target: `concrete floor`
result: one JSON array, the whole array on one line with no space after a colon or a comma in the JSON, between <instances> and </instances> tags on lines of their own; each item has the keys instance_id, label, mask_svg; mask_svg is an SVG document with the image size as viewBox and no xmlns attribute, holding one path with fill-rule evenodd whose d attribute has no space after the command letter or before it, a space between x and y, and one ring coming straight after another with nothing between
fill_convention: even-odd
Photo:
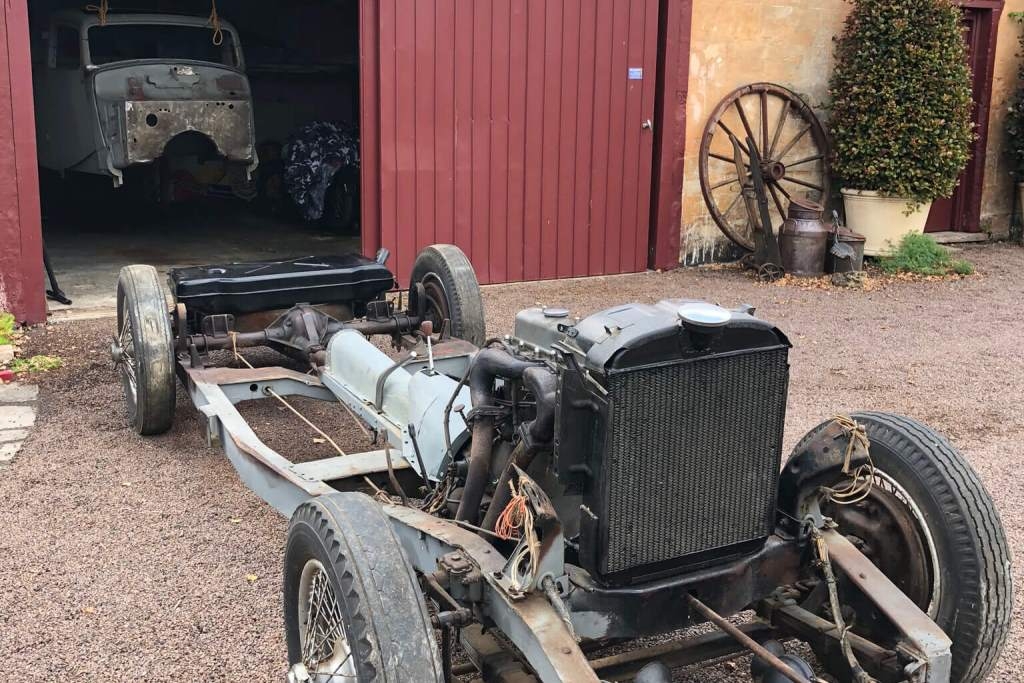
<instances>
[{"instance_id":1,"label":"concrete floor","mask_svg":"<svg viewBox=\"0 0 1024 683\"><path fill-rule=\"evenodd\" d=\"M276 217L240 203L200 204L167 207L130 205L125 201L102 206L77 204L75 211L45 216L44 239L60 286L73 303L70 307L49 300L51 320L84 319L108 315L115 310L117 277L121 266L139 263L151 264L163 272L175 266L266 260L309 255L334 255L359 249L359 235L343 235L322 226Z\"/></svg>"}]
</instances>

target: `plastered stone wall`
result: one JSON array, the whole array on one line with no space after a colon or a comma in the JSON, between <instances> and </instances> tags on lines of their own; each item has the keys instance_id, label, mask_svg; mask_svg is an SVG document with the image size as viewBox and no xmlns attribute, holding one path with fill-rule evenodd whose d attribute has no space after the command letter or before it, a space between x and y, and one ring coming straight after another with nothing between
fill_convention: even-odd
<instances>
[{"instance_id":1,"label":"plastered stone wall","mask_svg":"<svg viewBox=\"0 0 1024 683\"><path fill-rule=\"evenodd\" d=\"M708 116L724 97L738 87L758 81L776 82L800 94L827 124L827 116L822 107L827 97L827 82L833 67L833 38L839 34L850 5L846 0L777 0L766 2L743 0L694 0L693 11L682 210L681 261L686 264L706 262L730 253L733 248L710 217L701 194L699 175L699 147ZM1017 40L1021 27L1007 17L1010 12L1024 11L1024 0L1007 0L999 30L982 212L983 225L997 235L1006 235L1010 221L1013 187L1003 149L1005 112L1016 83Z\"/></svg>"},{"instance_id":2,"label":"plastered stone wall","mask_svg":"<svg viewBox=\"0 0 1024 683\"><path fill-rule=\"evenodd\" d=\"M833 62L832 40L840 31L849 6L845 0L777 0L770 2L752 2L748 0L695 0L693 7L682 218L681 257L686 264L705 262L722 255L730 244L710 217L701 194L699 175L699 153L702 135L709 115L724 97L740 86L759 81L774 82L789 88L804 97L820 115L827 93L827 81Z\"/></svg>"},{"instance_id":3,"label":"plastered stone wall","mask_svg":"<svg viewBox=\"0 0 1024 683\"><path fill-rule=\"evenodd\" d=\"M1013 208L1014 183L1010 173L1010 165L1006 152L1005 122L1007 111L1017 86L1017 73L1020 51L1018 40L1024 27L1009 17L1011 13L1024 11L1024 0L1007 0L1000 23L997 41L985 171L985 181L981 212L982 228L998 238L1008 236Z\"/></svg>"}]
</instances>

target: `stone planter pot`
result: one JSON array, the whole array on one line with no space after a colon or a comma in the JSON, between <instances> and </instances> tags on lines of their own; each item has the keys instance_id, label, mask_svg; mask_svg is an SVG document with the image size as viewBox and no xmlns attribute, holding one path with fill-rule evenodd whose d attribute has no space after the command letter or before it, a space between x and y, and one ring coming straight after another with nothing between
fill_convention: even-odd
<instances>
[{"instance_id":1,"label":"stone planter pot","mask_svg":"<svg viewBox=\"0 0 1024 683\"><path fill-rule=\"evenodd\" d=\"M906 234L923 234L931 206L930 202L907 215L908 200L900 198L884 197L877 192L842 189L841 193L844 201L847 227L854 232L861 234L866 238L864 252L867 256L882 256L890 254Z\"/></svg>"}]
</instances>

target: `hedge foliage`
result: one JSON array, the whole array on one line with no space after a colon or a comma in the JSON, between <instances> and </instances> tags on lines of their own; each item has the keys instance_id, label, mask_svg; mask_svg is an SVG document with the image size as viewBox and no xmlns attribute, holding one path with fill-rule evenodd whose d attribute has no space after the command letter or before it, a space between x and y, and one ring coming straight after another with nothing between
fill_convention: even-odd
<instances>
[{"instance_id":1,"label":"hedge foliage","mask_svg":"<svg viewBox=\"0 0 1024 683\"><path fill-rule=\"evenodd\" d=\"M958 177L967 164L974 135L972 120L972 82L961 25L961 11L949 0L853 0L853 6L836 46L837 65L830 82L835 172L844 188L876 191L888 196L909 198L914 206L952 195Z\"/></svg>"}]
</instances>

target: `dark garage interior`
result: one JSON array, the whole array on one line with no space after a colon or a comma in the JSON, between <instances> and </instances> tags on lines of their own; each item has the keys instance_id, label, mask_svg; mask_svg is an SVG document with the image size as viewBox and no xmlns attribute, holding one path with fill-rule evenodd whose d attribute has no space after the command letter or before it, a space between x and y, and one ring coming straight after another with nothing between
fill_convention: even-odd
<instances>
[{"instance_id":1,"label":"dark garage interior","mask_svg":"<svg viewBox=\"0 0 1024 683\"><path fill-rule=\"evenodd\" d=\"M99 3L89 11L69 0L29 0L44 243L60 287L75 303L69 308L51 300L50 308L58 316L73 317L109 306L120 266L144 261L165 270L172 266L260 260L351 251L359 248L359 63L357 2L321 0L279 2L244 0L158 0ZM238 158L224 156L209 135L186 131L155 140L156 158L119 169L121 187L92 139L104 106L101 96L100 72L127 60L147 60L151 70L126 77L128 100L240 98L225 100L217 131L240 150ZM141 149L141 134L160 130L157 120L174 112L174 106L151 110L138 106L139 131L99 127L109 140L124 136ZM171 17L152 26L152 14L196 17L189 26L177 26ZM84 17L93 25L76 32L74 24ZM209 76L205 61L219 62L219 69ZM242 71L248 79L250 96L238 76ZM210 79L224 91L208 92ZM245 108L251 106L251 131Z\"/></svg>"}]
</instances>

